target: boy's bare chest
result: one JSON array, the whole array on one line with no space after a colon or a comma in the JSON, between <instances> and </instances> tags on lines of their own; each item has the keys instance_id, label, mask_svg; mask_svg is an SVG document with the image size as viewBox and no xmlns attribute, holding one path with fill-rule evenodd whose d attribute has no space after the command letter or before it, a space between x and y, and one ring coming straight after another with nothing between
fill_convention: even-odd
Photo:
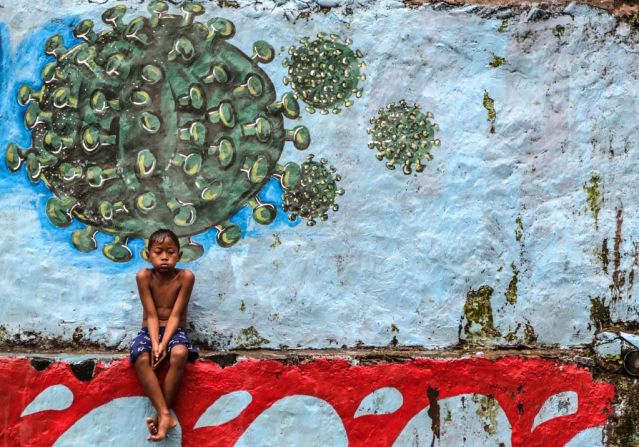
<instances>
[{"instance_id":1,"label":"boy's bare chest","mask_svg":"<svg viewBox=\"0 0 639 447\"><path fill-rule=\"evenodd\" d=\"M164 281L154 280L149 284L154 302L157 308L164 307L173 307L179 293L181 285L178 280Z\"/></svg>"}]
</instances>

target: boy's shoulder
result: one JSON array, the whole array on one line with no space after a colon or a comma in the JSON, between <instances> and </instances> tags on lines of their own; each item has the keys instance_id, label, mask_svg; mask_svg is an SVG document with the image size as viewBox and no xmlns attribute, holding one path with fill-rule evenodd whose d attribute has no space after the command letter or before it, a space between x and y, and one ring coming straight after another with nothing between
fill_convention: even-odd
<instances>
[{"instance_id":1,"label":"boy's shoulder","mask_svg":"<svg viewBox=\"0 0 639 447\"><path fill-rule=\"evenodd\" d=\"M152 273L151 269L147 268L142 268L137 272L136 277L138 279L148 279L151 277Z\"/></svg>"},{"instance_id":2,"label":"boy's shoulder","mask_svg":"<svg viewBox=\"0 0 639 447\"><path fill-rule=\"evenodd\" d=\"M195 279L195 275L194 274L191 270L185 269L180 269L179 273L185 281L192 281Z\"/></svg>"}]
</instances>

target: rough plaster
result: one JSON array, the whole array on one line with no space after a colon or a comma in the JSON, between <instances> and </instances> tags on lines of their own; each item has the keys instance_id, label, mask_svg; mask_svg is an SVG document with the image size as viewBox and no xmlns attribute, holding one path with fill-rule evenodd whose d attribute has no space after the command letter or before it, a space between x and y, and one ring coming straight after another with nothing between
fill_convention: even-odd
<instances>
[{"instance_id":1,"label":"rough plaster","mask_svg":"<svg viewBox=\"0 0 639 447\"><path fill-rule=\"evenodd\" d=\"M277 49L292 46L302 37L325 30L352 37L367 61L364 97L338 115L303 114L301 121L311 129L314 147L339 168L347 192L329 221L312 228L280 222L266 228L245 222L248 235L231 249L219 249L207 234L198 239L208 247L204 257L188 265L198 276L190 309L193 336L213 347L323 347L397 344L441 348L456 345L460 338L468 292L487 286L494 290L488 302L493 328L481 343L559 345L568 346L589 343L595 328L590 320L591 299L600 297L614 320L635 320L636 300L632 293L633 239L637 233L633 195L635 150L636 35L630 26L601 10L572 4L554 14L484 9L426 5L414 10L392 2L348 3L317 14L303 14L306 4L287 2L280 4L240 4L239 8L208 7L207 16L221 15L234 21L238 31L232 43L247 51L254 39L267 38ZM79 254L69 243L70 230L53 227L42 213L49 192L43 185L31 186L23 173L12 175L4 167L0 177L3 240L0 267L7 275L0 312L4 338L24 343L31 337L73 338L123 349L140 322L133 275L144 263L139 258L125 265L115 265L97 253ZM44 39L82 18L97 19L103 7L79 1L42 6L3 8L3 81L9 93L2 101L3 141L29 141L14 94L21 83L35 84L44 61L41 50ZM366 126L378 108L405 97L434 113L442 143L422 174L411 176L386 170L367 147ZM283 51L265 69L280 92L284 92ZM493 101L495 134L490 132L485 94ZM492 68L493 55L505 58L502 65ZM305 154L288 151L289 158L301 160ZM606 240L608 253L601 255Z\"/></svg>"}]
</instances>

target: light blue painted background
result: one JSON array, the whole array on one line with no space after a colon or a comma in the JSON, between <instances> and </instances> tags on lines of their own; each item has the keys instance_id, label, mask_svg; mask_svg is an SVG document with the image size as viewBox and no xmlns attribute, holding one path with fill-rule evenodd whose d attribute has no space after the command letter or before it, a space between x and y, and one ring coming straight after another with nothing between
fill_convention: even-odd
<instances>
[{"instance_id":1,"label":"light blue painted background","mask_svg":"<svg viewBox=\"0 0 639 447\"><path fill-rule=\"evenodd\" d=\"M637 231L635 187L637 183L636 105L637 37L603 11L576 6L543 21L528 21L528 12L512 13L506 33L497 33L502 17L483 18L472 8L408 9L395 2L348 2L325 13L312 13L308 19L295 19L308 3L279 1L223 9L207 1L204 19L219 15L234 21L238 32L231 42L248 54L253 40L266 39L277 49L293 46L302 38L324 31L350 36L367 61L364 97L338 115L303 114L301 123L309 127L314 141L308 151L326 157L339 168L347 194L339 199L340 211L315 227L288 224L283 217L274 225L260 228L241 214L248 235L230 250L215 247L212 233L196 238L207 246L205 256L188 266L198 277L189 311L196 337L223 349L241 344L240 331L253 325L268 342L263 347L329 347L388 344L395 335L399 344L441 348L455 345L467 291L487 284L495 289L492 300L496 328L506 333L527 322L535 329L541 344L577 345L590 342L593 332L589 323L590 297L608 296L611 278L603 273L595 252L605 237L613 247L615 208L624 206L623 252L628 254ZM138 328L141 314L133 275L144 263L138 259L125 265L112 264L97 251L89 255L77 252L70 244L71 230L53 227L43 214L49 194L44 185L31 186L23 171L11 175L3 164L0 170L0 268L5 278L0 306L0 323L9 335L34 329L46 336L68 339L79 326L90 340L122 349ZM103 7L78 0L16 4L1 0L2 66L1 148L14 141L27 146L29 139L15 95L20 84L39 85L44 40L53 33L62 33L69 46L71 29L82 18L92 18L101 30L100 13L109 5L128 4L131 18L146 13L145 4L107 1ZM367 121L380 108L403 97L434 113L442 143L423 174L407 177L398 170L389 172L368 148ZM587 208L583 186L594 172L604 178L605 200L597 229ZM265 68L281 96L284 91L283 51ZM636 298L631 295L612 309L615 318L636 319ZM518 303L508 306L503 295L512 277L511 263L519 268ZM490 134L482 99L485 90L496 101L496 134ZM287 144L281 160L301 162L306 155ZM520 215L525 229L521 243L515 241L515 219ZM498 69L488 67L494 52L508 62ZM560 23L567 31L558 40L551 30ZM631 269L632 257L623 255L622 269ZM282 244L272 248L277 233ZM131 244L137 254L142 244Z\"/></svg>"}]
</instances>

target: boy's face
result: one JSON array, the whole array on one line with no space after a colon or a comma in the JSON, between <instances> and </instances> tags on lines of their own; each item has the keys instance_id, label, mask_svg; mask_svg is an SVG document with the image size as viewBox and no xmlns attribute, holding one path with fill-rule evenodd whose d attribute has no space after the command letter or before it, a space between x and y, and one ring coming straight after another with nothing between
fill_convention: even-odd
<instances>
[{"instance_id":1,"label":"boy's face","mask_svg":"<svg viewBox=\"0 0 639 447\"><path fill-rule=\"evenodd\" d=\"M163 272L169 272L174 270L176 264L179 260L181 256L181 252L173 241L168 236L162 240L153 244L147 251L148 259L156 270Z\"/></svg>"}]
</instances>

